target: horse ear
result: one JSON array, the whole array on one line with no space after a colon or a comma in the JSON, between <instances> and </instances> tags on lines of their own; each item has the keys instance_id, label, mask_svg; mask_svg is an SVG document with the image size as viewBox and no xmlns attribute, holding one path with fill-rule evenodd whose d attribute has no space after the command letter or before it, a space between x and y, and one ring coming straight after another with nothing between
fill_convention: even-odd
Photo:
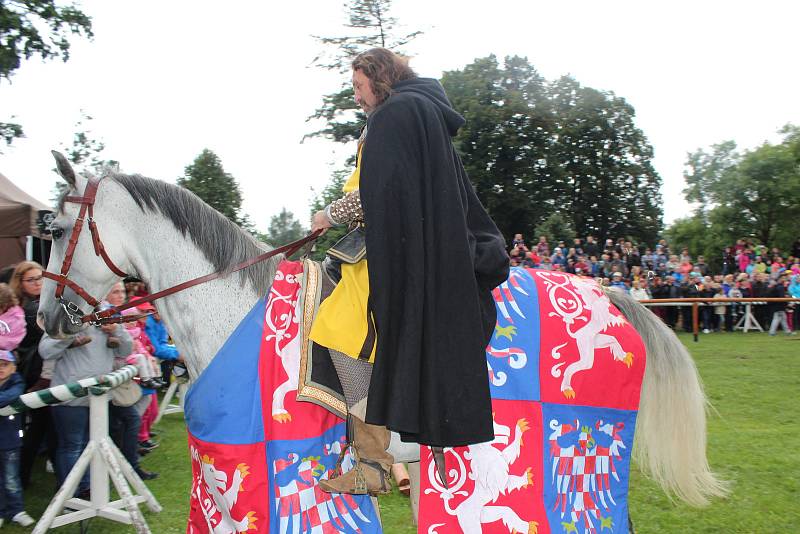
<instances>
[{"instance_id":1,"label":"horse ear","mask_svg":"<svg viewBox=\"0 0 800 534\"><path fill-rule=\"evenodd\" d=\"M53 150L52 153L56 161L57 167L57 171L66 182L74 188L76 185L76 178L75 173L71 165L64 155L57 151Z\"/></svg>"}]
</instances>

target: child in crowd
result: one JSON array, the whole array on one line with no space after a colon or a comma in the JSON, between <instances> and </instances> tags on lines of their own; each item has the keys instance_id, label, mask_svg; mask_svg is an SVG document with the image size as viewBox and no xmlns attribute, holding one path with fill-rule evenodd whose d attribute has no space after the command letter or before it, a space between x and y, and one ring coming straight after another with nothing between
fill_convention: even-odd
<instances>
[{"instance_id":1,"label":"child in crowd","mask_svg":"<svg viewBox=\"0 0 800 534\"><path fill-rule=\"evenodd\" d=\"M715 331L722 331L725 323L725 318L727 307L723 304L719 304L713 307L716 318L713 325ZM725 290L721 284L713 284L714 294L713 298L717 299L726 298Z\"/></svg>"},{"instance_id":2,"label":"child in crowd","mask_svg":"<svg viewBox=\"0 0 800 534\"><path fill-rule=\"evenodd\" d=\"M26 325L24 311L20 306L14 291L6 283L0 283L0 350L10 351L16 349L26 334Z\"/></svg>"},{"instance_id":3,"label":"child in crowd","mask_svg":"<svg viewBox=\"0 0 800 534\"><path fill-rule=\"evenodd\" d=\"M140 385L147 389L159 389L166 385L157 378L161 376L161 371L155 360L151 354L147 346L149 343L144 334L143 329L144 318L139 320L123 323L133 341L133 349L130 355L126 357L126 362L137 366ZM122 312L122 316L131 315L139 315L141 312L136 308L131 308Z\"/></svg>"},{"instance_id":4,"label":"child in crowd","mask_svg":"<svg viewBox=\"0 0 800 534\"><path fill-rule=\"evenodd\" d=\"M22 419L18 414L8 416L0 416L0 527L6 521L10 521L24 527L31 526L35 522L24 510L22 485L20 477L20 462L22 442L21 437L21 425ZM16 363L15 356L9 350L0 350L0 407L5 407L22 395L25 389L25 381L16 371Z\"/></svg>"}]
</instances>

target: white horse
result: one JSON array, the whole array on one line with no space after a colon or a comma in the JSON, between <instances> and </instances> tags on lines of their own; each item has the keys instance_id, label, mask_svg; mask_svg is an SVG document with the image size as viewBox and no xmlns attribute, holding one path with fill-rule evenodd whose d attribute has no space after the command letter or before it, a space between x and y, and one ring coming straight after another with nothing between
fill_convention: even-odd
<instances>
[{"instance_id":1,"label":"white horse","mask_svg":"<svg viewBox=\"0 0 800 534\"><path fill-rule=\"evenodd\" d=\"M138 176L111 174L101 181L92 214L107 255L121 270L145 281L153 293L208 273L229 270L232 266L264 252L261 244L188 191L177 186ZM693 360L675 335L644 307L619 292L609 292L609 296L642 336L647 350L647 362L635 435L638 464L668 492L695 506L707 505L710 498L725 495L725 487L710 470L706 458L706 401ZM158 304L159 312L186 363L191 379L198 377L253 305L267 293L281 255L239 272L165 297ZM96 253L88 232L76 244L69 278L92 295L104 295L119 278ZM74 325L55 293L56 283L46 279L41 296L38 320L49 335L58 338L78 333L86 325ZM59 272L79 210L79 203L61 202L52 224L53 242L48 272ZM68 195L82 195L88 180L76 174L64 157L55 153L59 171L70 188ZM399 461L419 461L419 447L393 440L389 451ZM90 312L71 288L66 290L63 297L84 306L84 313ZM419 481L412 476L412 483L417 489Z\"/></svg>"}]
</instances>

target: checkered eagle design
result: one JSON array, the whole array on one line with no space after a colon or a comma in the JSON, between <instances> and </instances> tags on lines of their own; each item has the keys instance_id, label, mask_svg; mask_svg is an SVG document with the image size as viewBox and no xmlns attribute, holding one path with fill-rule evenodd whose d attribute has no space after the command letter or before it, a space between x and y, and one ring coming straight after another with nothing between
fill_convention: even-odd
<instances>
[{"instance_id":1,"label":"checkered eagle design","mask_svg":"<svg viewBox=\"0 0 800 534\"><path fill-rule=\"evenodd\" d=\"M344 532L362 532L359 524L370 523L369 519L365 516L352 496L345 494L332 494L321 491L317 480L330 476L332 470L325 467L318 457L309 457L301 459L293 453L286 459L275 460L275 505L280 524L280 532L301 532L313 534L330 534Z\"/></svg>"},{"instance_id":2,"label":"checkered eagle design","mask_svg":"<svg viewBox=\"0 0 800 534\"><path fill-rule=\"evenodd\" d=\"M549 425L552 431L549 437L551 462L551 476L557 495L553 510L560 515L565 532L577 532L580 525L585 533L598 533L605 529L614 531L610 511L617 506L612 493L612 484L619 484L621 480L614 462L622 459L621 451L626 447L619 432L624 429L624 423L610 424L598 419L593 425L582 424L577 420L572 423L561 423L554 418Z\"/></svg>"}]
</instances>

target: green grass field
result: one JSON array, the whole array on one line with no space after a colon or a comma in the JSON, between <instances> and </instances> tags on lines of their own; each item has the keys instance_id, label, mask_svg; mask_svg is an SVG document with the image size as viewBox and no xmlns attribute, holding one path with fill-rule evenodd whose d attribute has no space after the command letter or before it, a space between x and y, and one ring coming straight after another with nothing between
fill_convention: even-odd
<instances>
[{"instance_id":1,"label":"green grass field","mask_svg":"<svg viewBox=\"0 0 800 534\"><path fill-rule=\"evenodd\" d=\"M659 533L800 533L800 463L796 438L800 437L800 425L792 407L797 404L800 396L800 338L737 333L701 335L700 343L693 343L689 335L681 337L695 358L708 394L716 412L710 415L709 434L709 458L713 469L732 484L732 496L705 509L694 509L671 501L652 483L634 470L631 483L630 508L638 534ZM142 461L144 467L162 474L148 485L165 509L159 514L145 513L153 534L185 532L190 476L185 427L179 414L166 417L159 426L161 446ZM396 493L381 499L382 515L387 534L415 533L407 498ZM31 488L26 496L26 510L36 518L40 516L52 495L54 480L40 465ZM133 528L97 519L87 523L90 534L134 532ZM53 532L81 532L78 525L69 525ZM3 532L20 533L29 530L7 525Z\"/></svg>"}]
</instances>

